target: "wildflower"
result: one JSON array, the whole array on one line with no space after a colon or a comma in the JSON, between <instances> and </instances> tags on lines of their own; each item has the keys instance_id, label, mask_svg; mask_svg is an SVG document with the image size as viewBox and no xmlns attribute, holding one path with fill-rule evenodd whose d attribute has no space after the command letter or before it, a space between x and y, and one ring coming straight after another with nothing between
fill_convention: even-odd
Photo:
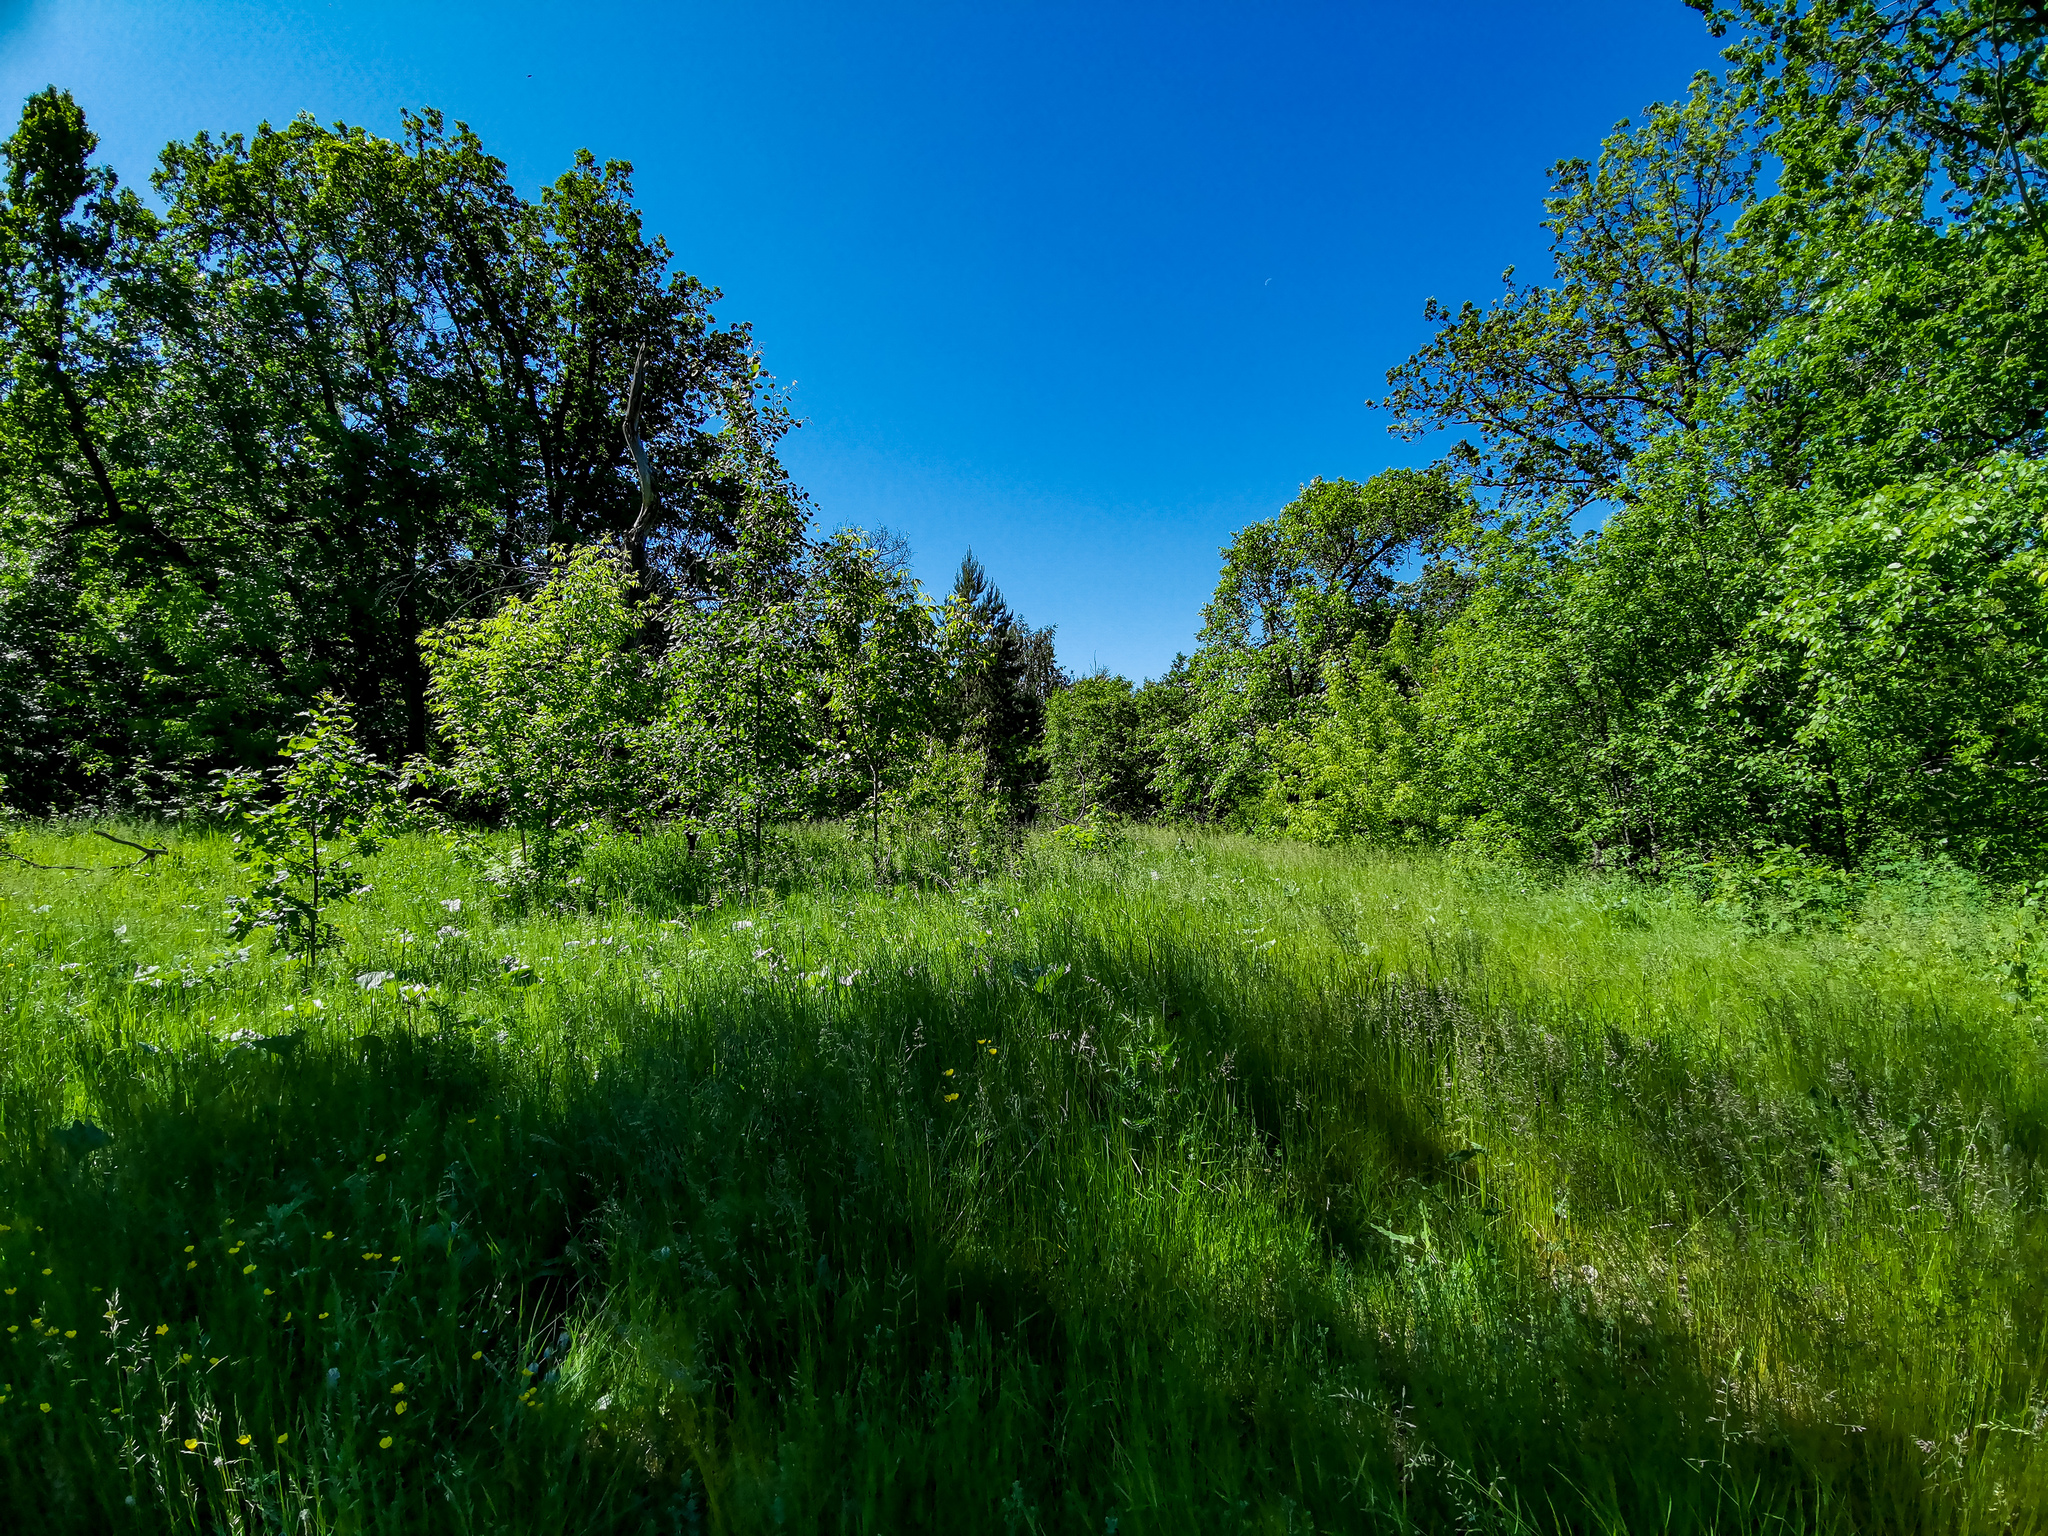
<instances>
[{"instance_id":1,"label":"wildflower","mask_svg":"<svg viewBox=\"0 0 2048 1536\"><path fill-rule=\"evenodd\" d=\"M380 1153L376 1155L375 1161L379 1163L385 1162L388 1154Z\"/></svg>"},{"instance_id":2,"label":"wildflower","mask_svg":"<svg viewBox=\"0 0 2048 1536\"><path fill-rule=\"evenodd\" d=\"M395 1406L395 1413L403 1415L407 1408L407 1403L401 1399Z\"/></svg>"},{"instance_id":3,"label":"wildflower","mask_svg":"<svg viewBox=\"0 0 2048 1536\"><path fill-rule=\"evenodd\" d=\"M250 1445L252 1437L246 1433L237 1437L237 1444L243 1446Z\"/></svg>"},{"instance_id":4,"label":"wildflower","mask_svg":"<svg viewBox=\"0 0 2048 1536\"><path fill-rule=\"evenodd\" d=\"M287 1433L280 1433L276 1438L276 1444L281 1445L285 1444L289 1438Z\"/></svg>"},{"instance_id":5,"label":"wildflower","mask_svg":"<svg viewBox=\"0 0 2048 1536\"><path fill-rule=\"evenodd\" d=\"M474 1361L480 1360L483 1352L480 1349L473 1352L470 1358Z\"/></svg>"},{"instance_id":6,"label":"wildflower","mask_svg":"<svg viewBox=\"0 0 2048 1536\"><path fill-rule=\"evenodd\" d=\"M323 1234L323 1240L332 1240L335 1234L331 1229Z\"/></svg>"},{"instance_id":7,"label":"wildflower","mask_svg":"<svg viewBox=\"0 0 2048 1536\"><path fill-rule=\"evenodd\" d=\"M257 1266L252 1263L245 1266L242 1272L245 1276L254 1272Z\"/></svg>"},{"instance_id":8,"label":"wildflower","mask_svg":"<svg viewBox=\"0 0 2048 1536\"><path fill-rule=\"evenodd\" d=\"M398 1382L390 1389L391 1395L402 1395L406 1390L404 1382Z\"/></svg>"},{"instance_id":9,"label":"wildflower","mask_svg":"<svg viewBox=\"0 0 2048 1536\"><path fill-rule=\"evenodd\" d=\"M7 1332L11 1334L18 1332L18 1325L11 1325L7 1328Z\"/></svg>"},{"instance_id":10,"label":"wildflower","mask_svg":"<svg viewBox=\"0 0 2048 1536\"><path fill-rule=\"evenodd\" d=\"M381 1252L364 1252L361 1257L366 1261L380 1260L383 1256Z\"/></svg>"},{"instance_id":11,"label":"wildflower","mask_svg":"<svg viewBox=\"0 0 2048 1536\"><path fill-rule=\"evenodd\" d=\"M387 1435L380 1438L379 1443L379 1449L389 1449L393 1443L393 1436Z\"/></svg>"},{"instance_id":12,"label":"wildflower","mask_svg":"<svg viewBox=\"0 0 2048 1536\"><path fill-rule=\"evenodd\" d=\"M65 1330L64 1336L68 1339L75 1338L77 1333L77 1329Z\"/></svg>"},{"instance_id":13,"label":"wildflower","mask_svg":"<svg viewBox=\"0 0 2048 1536\"><path fill-rule=\"evenodd\" d=\"M161 1323L155 1328L155 1333L159 1336L167 1334L169 1330L169 1323Z\"/></svg>"},{"instance_id":14,"label":"wildflower","mask_svg":"<svg viewBox=\"0 0 2048 1536\"><path fill-rule=\"evenodd\" d=\"M233 1256L239 1253L246 1244L238 1242L230 1247L228 1251L229 1256Z\"/></svg>"},{"instance_id":15,"label":"wildflower","mask_svg":"<svg viewBox=\"0 0 2048 1536\"><path fill-rule=\"evenodd\" d=\"M13 1296L16 1292L16 1287L7 1287L4 1292L8 1296Z\"/></svg>"},{"instance_id":16,"label":"wildflower","mask_svg":"<svg viewBox=\"0 0 2048 1536\"><path fill-rule=\"evenodd\" d=\"M185 1267L188 1271L197 1268L196 1260L193 1261L188 1261Z\"/></svg>"},{"instance_id":17,"label":"wildflower","mask_svg":"<svg viewBox=\"0 0 2048 1536\"><path fill-rule=\"evenodd\" d=\"M189 1353L182 1353L179 1358L179 1364L191 1363L194 1357Z\"/></svg>"},{"instance_id":18,"label":"wildflower","mask_svg":"<svg viewBox=\"0 0 2048 1536\"><path fill-rule=\"evenodd\" d=\"M944 1069L943 1075L947 1077L951 1077L955 1075L956 1069L948 1067L950 1068Z\"/></svg>"},{"instance_id":19,"label":"wildflower","mask_svg":"<svg viewBox=\"0 0 2048 1536\"><path fill-rule=\"evenodd\" d=\"M267 1297L274 1294L274 1289L265 1287L262 1294Z\"/></svg>"},{"instance_id":20,"label":"wildflower","mask_svg":"<svg viewBox=\"0 0 2048 1536\"><path fill-rule=\"evenodd\" d=\"M184 1249L185 1252L190 1253L195 1251L195 1245L186 1245Z\"/></svg>"},{"instance_id":21,"label":"wildflower","mask_svg":"<svg viewBox=\"0 0 2048 1536\"><path fill-rule=\"evenodd\" d=\"M331 1315L327 1312L323 1311L318 1316L317 1320L325 1320Z\"/></svg>"},{"instance_id":22,"label":"wildflower","mask_svg":"<svg viewBox=\"0 0 2048 1536\"><path fill-rule=\"evenodd\" d=\"M40 1411L48 1414L51 1410L51 1405L46 1402L39 1403Z\"/></svg>"},{"instance_id":23,"label":"wildflower","mask_svg":"<svg viewBox=\"0 0 2048 1536\"><path fill-rule=\"evenodd\" d=\"M991 1046L988 1050L988 1054L993 1055L991 1056L998 1054L997 1048Z\"/></svg>"},{"instance_id":24,"label":"wildflower","mask_svg":"<svg viewBox=\"0 0 2048 1536\"><path fill-rule=\"evenodd\" d=\"M283 1322L288 1323L293 1319L294 1313L289 1311L288 1311L283 1318Z\"/></svg>"},{"instance_id":25,"label":"wildflower","mask_svg":"<svg viewBox=\"0 0 2048 1536\"><path fill-rule=\"evenodd\" d=\"M196 1438L189 1438L184 1441L184 1448L188 1451L196 1451L198 1446L198 1442Z\"/></svg>"},{"instance_id":26,"label":"wildflower","mask_svg":"<svg viewBox=\"0 0 2048 1536\"><path fill-rule=\"evenodd\" d=\"M950 1103L956 1101L961 1095L957 1092L945 1095L945 1102Z\"/></svg>"},{"instance_id":27,"label":"wildflower","mask_svg":"<svg viewBox=\"0 0 2048 1536\"><path fill-rule=\"evenodd\" d=\"M47 1275L49 1272L47 1269L42 1272Z\"/></svg>"}]
</instances>

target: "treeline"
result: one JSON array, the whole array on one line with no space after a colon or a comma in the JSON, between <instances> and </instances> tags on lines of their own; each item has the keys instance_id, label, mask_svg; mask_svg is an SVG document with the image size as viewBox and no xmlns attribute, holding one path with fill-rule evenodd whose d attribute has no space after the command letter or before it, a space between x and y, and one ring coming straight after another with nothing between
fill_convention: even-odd
<instances>
[{"instance_id":1,"label":"treeline","mask_svg":"<svg viewBox=\"0 0 2048 1536\"><path fill-rule=\"evenodd\" d=\"M1784 846L1851 865L1892 849L2018 872L2048 861L2048 560L2043 553L2048 344L2048 11L1987 0L1937 4L1754 3L1709 18L1731 32L1726 71L1615 131L1595 161L1561 161L1547 206L1554 270L1546 284L1505 283L1492 305L1430 306L1436 338L1390 374L1386 407L1404 434L1457 434L1435 470L1308 485L1294 504L1233 540L1195 654L1146 687L1094 677L1054 700L1048 727L1054 801L1063 808L1198 817L1319 840L1468 841L1528 857L1659 867L1676 857Z\"/></svg>"},{"instance_id":2,"label":"treeline","mask_svg":"<svg viewBox=\"0 0 2048 1536\"><path fill-rule=\"evenodd\" d=\"M61 91L34 97L4 152L0 768L24 808L194 803L210 771L263 759L317 696L344 697L370 748L551 845L581 817L667 820L738 846L778 816L862 813L880 860L886 825L953 828L962 847L1033 815L1195 819L1323 841L1472 844L1518 857L1657 869L1677 858L1778 846L1853 865L1894 849L2015 873L2048 863L2048 558L2042 551L2048 390L2048 13L1995 0L1907 4L1754 0L1707 17L1727 37L1726 68L1552 173L1552 273L1483 305L1429 306L1435 339L1391 373L1384 406L1404 436L1451 442L1433 468L1325 482L1233 539L1195 651L1154 682L1060 675L1049 635L1011 614L970 558L953 595L928 600L887 542L852 531L821 539L774 454L789 417L748 338L639 226L627 166L586 157L529 203L467 130L422 114L398 143L310 123L166 149L151 210L95 165L83 115Z\"/></svg>"}]
</instances>

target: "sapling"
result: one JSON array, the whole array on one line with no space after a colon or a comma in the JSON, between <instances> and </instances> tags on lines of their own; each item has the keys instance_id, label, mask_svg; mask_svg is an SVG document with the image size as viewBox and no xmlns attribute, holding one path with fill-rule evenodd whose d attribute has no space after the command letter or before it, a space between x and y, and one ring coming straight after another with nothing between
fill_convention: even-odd
<instances>
[{"instance_id":1,"label":"sapling","mask_svg":"<svg viewBox=\"0 0 2048 1536\"><path fill-rule=\"evenodd\" d=\"M217 776L221 811L234 831L234 856L256 879L254 893L228 899L230 928L237 940L260 928L269 928L279 949L304 959L309 976L317 966L320 951L338 941L326 911L367 891L343 853L361 858L377 851L392 803L390 773L359 745L348 705L329 693L318 708L300 716L301 728L285 743L279 764L267 770L231 770Z\"/></svg>"}]
</instances>

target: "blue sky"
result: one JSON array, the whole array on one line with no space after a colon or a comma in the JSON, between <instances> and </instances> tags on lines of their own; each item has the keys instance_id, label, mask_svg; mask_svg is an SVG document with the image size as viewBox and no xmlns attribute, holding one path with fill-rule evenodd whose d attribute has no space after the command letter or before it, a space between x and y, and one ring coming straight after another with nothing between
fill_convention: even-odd
<instances>
[{"instance_id":1,"label":"blue sky","mask_svg":"<svg viewBox=\"0 0 2048 1536\"><path fill-rule=\"evenodd\" d=\"M1153 676L1191 642L1230 532L1279 508L1313 475L1362 477L1433 453L1395 440L1364 403L1425 336L1423 301L1491 297L1506 265L1541 274L1544 170L1716 62L1704 25L1677 0L1315 5L492 4L0 0L0 94L10 105L48 82L73 89L123 179L141 183L167 139L311 113L395 133L401 107L431 105L472 124L530 193L582 147L634 162L641 204L687 268L725 291L721 317L747 320L805 420L784 453L826 524L886 524L908 535L927 584L944 585L969 544L1026 618L1056 625L1065 664Z\"/></svg>"}]
</instances>

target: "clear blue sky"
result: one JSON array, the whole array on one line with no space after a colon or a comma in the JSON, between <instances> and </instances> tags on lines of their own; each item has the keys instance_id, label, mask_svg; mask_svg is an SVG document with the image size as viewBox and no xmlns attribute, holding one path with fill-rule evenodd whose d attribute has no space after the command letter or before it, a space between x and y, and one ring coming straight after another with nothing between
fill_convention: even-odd
<instances>
[{"instance_id":1,"label":"clear blue sky","mask_svg":"<svg viewBox=\"0 0 2048 1536\"><path fill-rule=\"evenodd\" d=\"M1393 440L1364 402L1424 336L1424 299L1491 298L1503 266L1545 270L1539 200L1553 159L1593 152L1609 127L1717 61L1701 20L1676 0L1219 5L799 4L519 4L0 0L0 91L6 110L48 82L73 89L124 181L143 182L165 140L310 112L393 134L401 107L431 105L472 124L528 192L561 170L578 146L635 163L641 202L687 268L725 291L721 317L747 320L806 421L784 452L826 524L888 524L910 537L925 582L942 586L970 544L1026 618L1056 625L1065 663L1153 676L1191 642L1230 532L1278 509L1313 475L1361 477L1432 454Z\"/></svg>"}]
</instances>

